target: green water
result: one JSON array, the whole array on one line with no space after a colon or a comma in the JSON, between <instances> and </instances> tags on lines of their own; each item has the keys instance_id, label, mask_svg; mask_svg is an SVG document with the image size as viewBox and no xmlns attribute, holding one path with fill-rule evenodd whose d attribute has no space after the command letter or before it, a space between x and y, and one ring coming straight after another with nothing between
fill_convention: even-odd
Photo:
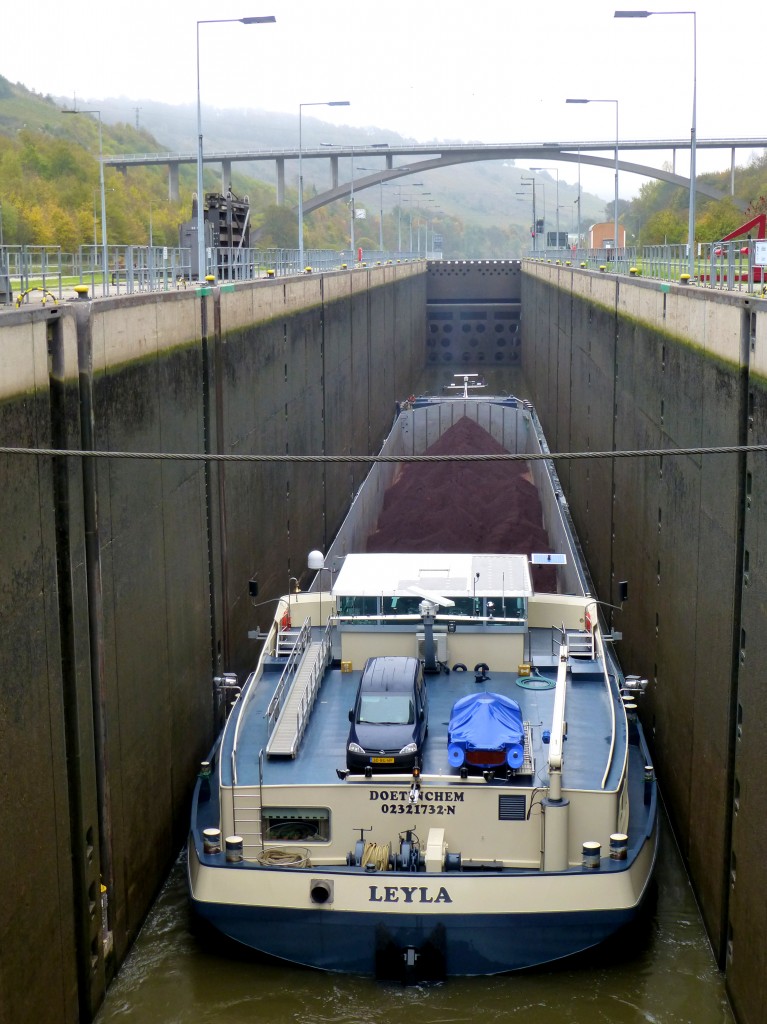
<instances>
[{"instance_id":1,"label":"green water","mask_svg":"<svg viewBox=\"0 0 767 1024\"><path fill-rule=\"evenodd\" d=\"M197 937L188 907L183 862L178 861L130 955L115 981L97 1018L97 1024L130 1020L148 1024L243 1024L250 1021L260 1024L391 1024L408 1021L420 1024L447 1024L453 1022L555 1024L733 1024L721 975L715 965L692 893L668 827L664 821L655 887L657 894L645 925L634 936L631 947L596 951L574 965L516 975L450 980L441 984L409 987L343 975L330 975L299 968L264 963L253 958L231 959Z\"/></svg>"}]
</instances>

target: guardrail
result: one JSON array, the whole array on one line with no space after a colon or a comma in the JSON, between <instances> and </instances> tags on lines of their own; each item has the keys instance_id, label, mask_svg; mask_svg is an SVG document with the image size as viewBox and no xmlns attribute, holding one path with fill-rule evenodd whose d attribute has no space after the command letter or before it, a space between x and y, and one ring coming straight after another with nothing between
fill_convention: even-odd
<instances>
[{"instance_id":1,"label":"guardrail","mask_svg":"<svg viewBox=\"0 0 767 1024\"><path fill-rule=\"evenodd\" d=\"M582 269L597 270L610 274L619 274L666 282L723 290L767 294L767 251L762 252L762 246L767 250L767 242L755 238L725 242L697 243L694 265L694 274L690 275L689 250L687 244L673 244L646 246L640 249L633 247L617 251L601 249L548 249L528 250L525 259Z\"/></svg>"},{"instance_id":2,"label":"guardrail","mask_svg":"<svg viewBox=\"0 0 767 1024\"><path fill-rule=\"evenodd\" d=\"M197 281L192 275L192 252L190 248L159 246L108 246L106 279L101 245L80 246L76 253L64 253L60 247L36 246L0 246L0 305L28 302L37 290L61 300L66 296L73 297L74 287L87 285L94 297L185 288ZM218 281L243 281L316 272L320 273L366 267L387 263L395 264L428 258L425 254L409 252L388 253L377 251L359 252L318 249L305 250L301 267L298 249L265 249L221 247L212 250L212 264Z\"/></svg>"},{"instance_id":3,"label":"guardrail","mask_svg":"<svg viewBox=\"0 0 767 1024\"><path fill-rule=\"evenodd\" d=\"M296 638L292 652L289 656L269 704L265 713L267 721L267 734L270 738L275 726L294 676L300 664L303 653L310 642L311 636L311 618L306 618Z\"/></svg>"},{"instance_id":4,"label":"guardrail","mask_svg":"<svg viewBox=\"0 0 767 1024\"><path fill-rule=\"evenodd\" d=\"M619 249L604 248L594 249L572 248L541 248L528 250L525 254L525 258L544 262L600 271L606 273L629 274L637 259L637 247L626 247Z\"/></svg>"}]
</instances>

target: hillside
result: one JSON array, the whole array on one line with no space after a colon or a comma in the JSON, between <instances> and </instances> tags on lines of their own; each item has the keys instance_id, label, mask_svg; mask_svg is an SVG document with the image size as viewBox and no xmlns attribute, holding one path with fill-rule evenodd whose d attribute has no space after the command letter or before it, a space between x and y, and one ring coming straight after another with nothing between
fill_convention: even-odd
<instances>
[{"instance_id":1,"label":"hillside","mask_svg":"<svg viewBox=\"0 0 767 1024\"><path fill-rule=\"evenodd\" d=\"M100 240L100 219L97 115L63 115L74 101L40 96L19 84L13 85L0 76L0 199L5 244L59 245L66 251ZM519 255L528 245L532 217L530 190L520 180L534 173L509 161L468 164L431 171L419 178L429 199L398 207L399 187L373 188L359 195L358 206L367 210L367 220L355 223L356 243L367 248L378 248L380 205L384 211L385 244L390 248L410 248L410 223L414 222L413 246L426 221L442 238L446 258L507 258ZM106 177L109 242L116 244L147 244L151 227L154 244L177 245L178 224L189 217L197 179L193 165L180 168L180 202L169 203L165 168L136 168L123 175L107 167ZM82 111L97 107L101 110L104 153L195 151L197 130L195 107L123 100L77 100ZM294 247L297 243L294 205L297 200L296 166L288 164L287 207L275 206L275 168L270 164L234 164L232 190L250 198L258 246ZM203 110L203 125L207 149L289 148L297 146L298 118L255 110ZM343 128L304 115L302 125L305 146L409 141L389 130ZM338 202L307 217L305 227L306 247L346 248L349 243L348 206ZM575 230L577 187L559 174L560 230ZM539 218L548 203L547 228L553 231L557 184L551 174L536 173ZM308 193L329 186L327 161L305 161L305 188ZM600 198L582 194L582 223L605 219L605 204ZM206 189L218 190L221 182L215 166L206 168ZM349 161L341 160L340 176L349 178Z\"/></svg>"}]
</instances>

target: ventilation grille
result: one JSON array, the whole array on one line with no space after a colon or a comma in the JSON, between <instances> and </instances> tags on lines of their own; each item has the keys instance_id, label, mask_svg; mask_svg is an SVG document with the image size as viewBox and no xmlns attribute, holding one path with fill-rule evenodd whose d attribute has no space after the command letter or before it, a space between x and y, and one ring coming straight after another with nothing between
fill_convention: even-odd
<instances>
[{"instance_id":1,"label":"ventilation grille","mask_svg":"<svg viewBox=\"0 0 767 1024\"><path fill-rule=\"evenodd\" d=\"M503 795L499 797L499 820L504 821L524 821L526 813L526 799L524 795Z\"/></svg>"}]
</instances>

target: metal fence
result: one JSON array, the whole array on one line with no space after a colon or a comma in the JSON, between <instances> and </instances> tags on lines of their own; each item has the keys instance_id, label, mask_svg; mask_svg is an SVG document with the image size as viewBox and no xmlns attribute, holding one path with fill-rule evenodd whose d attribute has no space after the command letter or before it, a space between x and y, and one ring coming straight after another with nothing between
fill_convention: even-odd
<instances>
[{"instance_id":1,"label":"metal fence","mask_svg":"<svg viewBox=\"0 0 767 1024\"><path fill-rule=\"evenodd\" d=\"M87 286L93 296L167 290L187 287L191 282L191 249L160 246L109 246L107 252L107 271L105 279L101 245L80 246L76 253L67 253L54 246L0 246L0 305L13 303L17 305L34 300L60 300L74 295L76 286ZM422 253L363 252L361 261L357 259L359 252L330 250L305 250L301 268L298 249L248 249L233 247L224 247L212 250L211 263L216 280L242 281L310 272L323 272L388 263L406 262L424 258Z\"/></svg>"},{"instance_id":2,"label":"metal fence","mask_svg":"<svg viewBox=\"0 0 767 1024\"><path fill-rule=\"evenodd\" d=\"M694 274L688 282L689 267L688 246L682 245L646 246L643 250L641 269L642 276L654 279L683 281L687 283L715 289L764 293L765 269L761 261L761 249L756 240L746 239L727 242L698 243L694 264Z\"/></svg>"},{"instance_id":3,"label":"metal fence","mask_svg":"<svg viewBox=\"0 0 767 1024\"><path fill-rule=\"evenodd\" d=\"M697 244L694 263L694 275L690 275L689 250L687 244L672 244L625 248L617 251L609 249L546 249L528 250L524 258L545 262L632 276L639 276L648 279L723 290L765 294L767 282L766 267L762 261L767 255L762 249L767 243L752 239Z\"/></svg>"},{"instance_id":4,"label":"metal fence","mask_svg":"<svg viewBox=\"0 0 767 1024\"><path fill-rule=\"evenodd\" d=\"M604 248L598 249L573 248L541 248L528 250L525 254L525 258L544 262L604 271L608 273L629 274L637 259L637 247L627 247L619 249Z\"/></svg>"}]
</instances>

